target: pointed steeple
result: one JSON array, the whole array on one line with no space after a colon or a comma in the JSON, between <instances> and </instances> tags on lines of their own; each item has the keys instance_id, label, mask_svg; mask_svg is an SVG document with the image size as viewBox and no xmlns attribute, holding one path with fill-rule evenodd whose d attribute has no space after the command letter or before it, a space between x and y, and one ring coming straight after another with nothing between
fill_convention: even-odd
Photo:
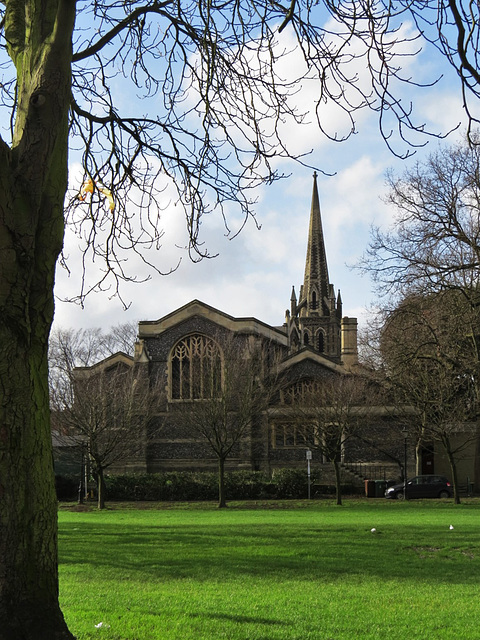
<instances>
[{"instance_id":1,"label":"pointed steeple","mask_svg":"<svg viewBox=\"0 0 480 640\"><path fill-rule=\"evenodd\" d=\"M294 286L292 288L291 300L290 298L291 304L291 312L292 316L295 316L297 311L297 299Z\"/></svg>"},{"instance_id":2,"label":"pointed steeple","mask_svg":"<svg viewBox=\"0 0 480 640\"><path fill-rule=\"evenodd\" d=\"M298 303L295 288L291 288L290 311L287 310L285 323L288 340L289 353L295 353L300 350L314 351L334 362L352 367L358 362L357 349L357 318L342 317L342 298L339 290L336 297L334 286L329 281L317 183L317 173L313 174L313 191L312 196L304 281L300 288Z\"/></svg>"},{"instance_id":3,"label":"pointed steeple","mask_svg":"<svg viewBox=\"0 0 480 640\"><path fill-rule=\"evenodd\" d=\"M304 280L299 305L303 307L303 313L307 315L322 316L329 313L324 304L330 298L330 288L326 255L323 232L317 183L317 175L316 171L313 175L314 180L311 207Z\"/></svg>"},{"instance_id":4,"label":"pointed steeple","mask_svg":"<svg viewBox=\"0 0 480 640\"><path fill-rule=\"evenodd\" d=\"M337 315L337 317L341 319L342 317L342 309L343 305L341 295L340 290L339 288L338 292L336 309Z\"/></svg>"}]
</instances>

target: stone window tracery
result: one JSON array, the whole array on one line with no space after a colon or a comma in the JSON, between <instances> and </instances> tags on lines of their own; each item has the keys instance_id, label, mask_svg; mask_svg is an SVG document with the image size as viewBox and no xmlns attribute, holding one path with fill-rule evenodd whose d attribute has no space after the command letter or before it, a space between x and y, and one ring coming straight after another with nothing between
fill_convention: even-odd
<instances>
[{"instance_id":1,"label":"stone window tracery","mask_svg":"<svg viewBox=\"0 0 480 640\"><path fill-rule=\"evenodd\" d=\"M221 351L217 343L212 339L204 335L196 334L185 337L176 344L171 354L170 361L170 395L173 400L194 400L214 397L220 391L222 384L222 362Z\"/></svg>"},{"instance_id":2,"label":"stone window tracery","mask_svg":"<svg viewBox=\"0 0 480 640\"><path fill-rule=\"evenodd\" d=\"M307 434L305 433L305 429L291 423L282 423L274 425L272 433L272 445L275 449L291 447L303 447L307 446L308 442Z\"/></svg>"},{"instance_id":3,"label":"stone window tracery","mask_svg":"<svg viewBox=\"0 0 480 640\"><path fill-rule=\"evenodd\" d=\"M318 395L319 385L319 380L307 379L307 378L297 382L282 390L282 403L290 405L305 402L308 398L313 398Z\"/></svg>"}]
</instances>

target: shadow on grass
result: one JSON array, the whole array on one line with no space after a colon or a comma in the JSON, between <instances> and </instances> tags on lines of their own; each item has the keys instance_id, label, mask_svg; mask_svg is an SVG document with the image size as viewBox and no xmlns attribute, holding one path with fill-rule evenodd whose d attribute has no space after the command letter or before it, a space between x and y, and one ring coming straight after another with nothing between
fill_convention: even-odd
<instances>
[{"instance_id":1,"label":"shadow on grass","mask_svg":"<svg viewBox=\"0 0 480 640\"><path fill-rule=\"evenodd\" d=\"M480 570L480 537L474 529L460 533L444 532L428 526L391 527L374 534L357 526L302 527L291 525L257 524L222 526L189 524L166 526L148 526L144 524L92 522L64 522L60 528L60 564L72 567L88 565L92 572L115 570L118 580L143 579L151 581L178 580L208 581L214 578L220 580L246 576L258 579L337 581L347 576L371 576L385 580L412 580L443 583L477 584ZM435 554L419 554L417 549L435 547Z\"/></svg>"}]
</instances>

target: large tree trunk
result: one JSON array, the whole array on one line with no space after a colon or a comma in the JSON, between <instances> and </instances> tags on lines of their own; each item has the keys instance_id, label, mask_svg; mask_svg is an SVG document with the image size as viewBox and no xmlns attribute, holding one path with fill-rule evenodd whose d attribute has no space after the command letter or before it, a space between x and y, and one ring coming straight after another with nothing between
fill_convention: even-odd
<instances>
[{"instance_id":1,"label":"large tree trunk","mask_svg":"<svg viewBox=\"0 0 480 640\"><path fill-rule=\"evenodd\" d=\"M11 1L7 2L4 28L9 52L16 66L18 75L17 89L18 105L11 149L0 139L0 519L0 640L65 640L73 638L66 626L58 602L57 547L57 510L52 459L47 364L48 338L53 315L53 292L55 265L63 241L63 203L67 182L67 150L71 39L75 14L75 0Z\"/></svg>"},{"instance_id":2,"label":"large tree trunk","mask_svg":"<svg viewBox=\"0 0 480 640\"><path fill-rule=\"evenodd\" d=\"M0 370L0 381L2 388L0 442L0 640L52 640L72 637L68 632L58 605L57 549L57 501L55 495L48 402L46 340L43 347L39 340L25 344L16 331L9 330L2 322L0 337L2 352Z\"/></svg>"}]
</instances>

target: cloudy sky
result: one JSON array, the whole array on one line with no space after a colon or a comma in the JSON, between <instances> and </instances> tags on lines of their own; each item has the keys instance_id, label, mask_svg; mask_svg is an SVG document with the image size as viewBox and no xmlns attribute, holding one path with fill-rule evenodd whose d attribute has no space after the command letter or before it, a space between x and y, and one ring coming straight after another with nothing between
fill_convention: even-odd
<instances>
[{"instance_id":1,"label":"cloudy sky","mask_svg":"<svg viewBox=\"0 0 480 640\"><path fill-rule=\"evenodd\" d=\"M180 247L185 246L186 236L185 222L177 208L167 208L162 219L164 234L162 248L149 258L162 270L167 271L181 261L177 270L168 276L155 275L146 283L124 285L122 292L123 298L130 306L126 311L120 300L107 292L90 294L83 308L75 304L62 302L62 298L74 296L79 290L79 255L76 239L67 232L66 251L69 257L70 275L59 266L56 281L56 325L66 328L108 326L132 320L156 320L196 298L234 316L240 317L253 316L265 322L276 325L283 324L285 311L289 307L292 284L298 292L303 277L313 179L311 170L282 160L281 170L291 174L289 178L259 190L256 211L259 230L251 220L236 238L229 240L220 217L211 216L202 224L202 238L211 253L219 253L218 257L193 263ZM378 114L365 111L355 120L358 132L345 143L327 142L314 123L284 131L299 152L313 149L309 162L330 175L319 174L318 182L330 281L342 294L344 315L358 317L361 323L367 308L375 299L370 281L350 266L355 264L367 246L371 225L389 226L394 212L381 201L385 190L385 173L389 168L398 173L436 149L439 142L433 139L410 160L400 160L388 150L378 131ZM447 131L462 121L459 82L449 73L438 85L424 90L405 89L404 100L413 99L417 122L425 122L433 131ZM412 77L421 80L435 76L444 63L425 54L408 61ZM338 110L327 104L321 119L333 131L341 127ZM316 88L309 84L297 98L303 105L314 104ZM92 279L99 265L93 265L91 272ZM453 142L460 134L453 134L448 140ZM134 262L129 268L134 271L138 268ZM406 150L398 143L397 151ZM75 174L76 168L73 164L70 173Z\"/></svg>"}]
</instances>

